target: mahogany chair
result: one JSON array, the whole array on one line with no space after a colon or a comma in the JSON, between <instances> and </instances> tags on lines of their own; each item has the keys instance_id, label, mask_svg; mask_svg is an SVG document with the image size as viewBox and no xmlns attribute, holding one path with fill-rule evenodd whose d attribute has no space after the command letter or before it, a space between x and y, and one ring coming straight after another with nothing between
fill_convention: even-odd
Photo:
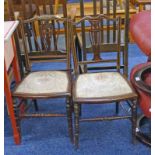
<instances>
[{"instance_id":1,"label":"mahogany chair","mask_svg":"<svg viewBox=\"0 0 155 155\"><path fill-rule=\"evenodd\" d=\"M67 4L66 0L60 0L62 1L56 0L43 0L45 1L41 0L29 0L31 1L35 4L36 8L36 13L37 15L50 14L59 14L59 16L63 17L67 17Z\"/></svg>"},{"instance_id":2,"label":"mahogany chair","mask_svg":"<svg viewBox=\"0 0 155 155\"><path fill-rule=\"evenodd\" d=\"M80 21L72 24L72 36L71 40L74 40L74 43L72 43L72 48L74 63L75 79L73 82L73 89L72 93L74 105L75 119L74 125L75 127L75 145L77 149L79 145L79 122L88 121L98 121L118 119L123 119L132 118L132 129L133 141L135 140L136 128L136 115L137 99L137 95L129 82L126 78L121 72L120 61L121 43L120 45L121 27L121 17L114 18L110 18L102 14L91 17L92 16L87 16L83 17ZM99 104L98 107L102 104L109 104L113 102L118 102L127 100L130 104L132 111L132 116L117 116L119 115L108 117L86 118L79 117L80 105L85 104L89 104L90 106L93 104ZM76 39L76 32L78 25L83 23L87 21L90 25L90 30L88 31L89 35L89 40L92 45L88 48L93 52L91 57L89 53L85 53L85 59L79 61L76 51L75 41ZM114 22L115 24L115 36L111 42L102 42L106 38L102 38L102 33L104 33L104 29L102 23L104 22ZM109 70L105 69L100 72L88 72L88 67L92 64L97 66L101 63L103 67L107 65L107 63L110 64L112 63L116 65L116 70ZM116 55L112 58L109 58L103 55L103 51L106 53L112 53ZM81 73L79 65L85 65L85 70ZM84 39L84 37L81 38Z\"/></svg>"},{"instance_id":3,"label":"mahogany chair","mask_svg":"<svg viewBox=\"0 0 155 155\"><path fill-rule=\"evenodd\" d=\"M76 17L76 21L77 21L82 18L86 15L94 16L95 15L104 14L108 16L109 17L116 18L117 16L121 16L122 20L121 28L120 45L121 43L120 50L120 68L126 77L128 77L128 34L129 16L134 12L130 5L129 0L97 0L99 1L93 0L89 2L85 2L85 0L80 0L79 8L77 8ZM91 43L89 39L89 34L88 32L90 28L90 26L88 22L83 21L78 27L77 32L76 42L76 47L78 55L78 59L81 61L86 59L86 53L90 53L92 52ZM108 43L113 42L116 34L116 26L115 22L105 21L102 24L103 29L101 34L102 42ZM90 66L86 69L91 70L114 69L116 69L116 66L111 63L110 65L106 66L101 66L103 65L97 66ZM116 111L118 114L119 110L119 103L116 102ZM80 70L85 70L84 65L80 65ZM102 52L106 51L108 49L102 49ZM80 109L80 113L81 115L81 111Z\"/></svg>"},{"instance_id":4,"label":"mahogany chair","mask_svg":"<svg viewBox=\"0 0 155 155\"><path fill-rule=\"evenodd\" d=\"M62 98L66 98L66 102L68 126L69 134L71 140L73 143L72 126L72 112L71 107L72 103L71 96L71 83L70 60L70 39L69 34L70 34L68 26L68 18L61 18L57 16L51 15L43 15L41 16L37 16L33 18L27 20L21 21L21 28L23 43L24 43L26 64L27 69L29 72L27 76L18 84L12 94L14 99L19 98L24 101L30 99L36 101L36 99ZM52 63L56 62L61 63L66 63L65 69L60 68L59 70L37 71L31 72L31 64L36 61L45 62L50 62ZM22 114L19 110L22 104L15 103L15 110L19 129L20 131L20 119L26 117L62 117L66 114L41 114L37 113L27 114L26 111ZM65 36L66 41L63 48L59 46L61 37L60 29L60 25L66 27ZM29 44L27 42L29 36L34 45L32 46L33 52L30 52ZM36 28L39 28L39 31L36 31ZM55 36L56 38L52 37Z\"/></svg>"},{"instance_id":5,"label":"mahogany chair","mask_svg":"<svg viewBox=\"0 0 155 155\"><path fill-rule=\"evenodd\" d=\"M18 14L21 18L26 19L32 18L33 16L37 14L37 15L46 14L60 14L65 17L67 17L67 13L66 0L60 0L62 1L56 0L17 0L11 1L13 0L8 0L9 13L7 18L14 18L14 12L18 12Z\"/></svg>"},{"instance_id":6,"label":"mahogany chair","mask_svg":"<svg viewBox=\"0 0 155 155\"><path fill-rule=\"evenodd\" d=\"M121 58L122 61L120 67L123 71L127 78L128 76L128 30L129 20L129 16L136 13L129 2L129 0L97 0L99 1L94 0L87 2L84 0L80 0L79 8L77 10L76 20L78 20L82 18L87 15L93 16L95 15L104 14L110 17L116 18L117 16L121 16L122 20L121 31L122 31L121 36L121 50L120 50L122 55ZM85 53L87 52L91 52L89 46L90 48L91 44L88 38L89 38L89 33L84 33L89 30L89 24L85 22L82 22L79 29L80 32L77 35L76 47L78 51L79 55L79 59L85 59ZM105 22L102 23L105 29L104 33L101 34L103 35L102 39L105 35L105 41L110 42L115 36L115 31L116 27L115 23L112 23L108 21L107 23ZM106 69L102 66L94 68L97 70ZM94 70L93 66L88 68L90 70ZM114 70L116 66L111 65L110 68L114 68Z\"/></svg>"},{"instance_id":7,"label":"mahogany chair","mask_svg":"<svg viewBox=\"0 0 155 155\"><path fill-rule=\"evenodd\" d=\"M67 13L66 0L59 1L59 4L57 4L57 0L18 0L18 1L16 4L16 5L10 1L9 2L12 13L12 15L14 11L19 11L19 17L17 18L21 19L26 20L24 19L29 19L38 15L38 16L48 14L48 15L59 14L60 17L64 17L65 18L67 17ZM33 34L32 35L31 31L33 32L32 27L30 23L25 24L25 26L28 32L29 31L27 34L26 42L27 42L29 50L29 55L33 55L33 58L31 59L35 59L35 62L37 62L44 61L48 56L48 60L52 59L50 55L46 56L43 56L42 53L35 52L37 51L33 49L36 48L37 48L37 44L34 40ZM20 65L22 74L26 74L28 72L27 71L31 70L31 66L30 68L26 67L26 62L24 54L24 49L21 37L21 35L20 30L17 37L18 38L17 41L19 44L20 51L19 54ZM60 36L63 43L65 43L66 42L64 32L65 34L66 28L66 27L62 25L61 24L63 23L60 23L60 29L61 35L58 36ZM38 25L35 21L34 28L36 32L36 35L38 35L40 30ZM57 46L56 43L56 35L57 34L53 33L54 42L55 46ZM35 109L38 110L37 102L34 100ZM44 49L44 44L42 40L41 41L42 46ZM52 23L54 28L53 29L54 32L55 27L54 23ZM35 58L34 57L35 54Z\"/></svg>"}]
</instances>

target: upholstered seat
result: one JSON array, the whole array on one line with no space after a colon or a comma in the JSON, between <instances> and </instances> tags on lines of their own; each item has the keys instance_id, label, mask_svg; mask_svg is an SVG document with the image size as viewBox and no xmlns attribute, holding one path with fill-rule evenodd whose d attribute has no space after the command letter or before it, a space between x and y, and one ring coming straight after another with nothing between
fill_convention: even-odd
<instances>
[{"instance_id":1,"label":"upholstered seat","mask_svg":"<svg viewBox=\"0 0 155 155\"><path fill-rule=\"evenodd\" d=\"M116 99L120 97L121 96L130 96L130 97L135 94L130 86L130 85L126 80L120 73L116 72L104 72L100 73L88 73L79 75L76 82L75 81L75 86L74 95L76 100L78 101L78 99L88 99L89 101L89 98L103 98L103 102L104 100L104 98L115 98L116 96Z\"/></svg>"},{"instance_id":2,"label":"upholstered seat","mask_svg":"<svg viewBox=\"0 0 155 155\"><path fill-rule=\"evenodd\" d=\"M65 93L65 94L69 92L69 75L64 71L40 71L36 72L32 72L19 84L14 92L14 94L15 96L19 94L23 94L23 93L31 96L34 95L39 95L44 94L45 96L50 95L48 96L53 95L57 93Z\"/></svg>"}]
</instances>

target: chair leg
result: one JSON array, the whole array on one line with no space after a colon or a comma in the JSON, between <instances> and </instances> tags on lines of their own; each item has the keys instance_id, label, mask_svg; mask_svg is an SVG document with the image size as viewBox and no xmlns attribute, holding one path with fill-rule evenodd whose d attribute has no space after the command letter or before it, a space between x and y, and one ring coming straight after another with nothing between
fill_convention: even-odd
<instances>
[{"instance_id":1,"label":"chair leg","mask_svg":"<svg viewBox=\"0 0 155 155\"><path fill-rule=\"evenodd\" d=\"M68 126L68 131L71 142L72 143L74 143L73 137L73 133L72 120L72 101L70 97L67 98L66 109L67 114Z\"/></svg>"},{"instance_id":2,"label":"chair leg","mask_svg":"<svg viewBox=\"0 0 155 155\"><path fill-rule=\"evenodd\" d=\"M74 105L72 99L73 98L69 98L70 100L70 104L71 112L74 113Z\"/></svg>"},{"instance_id":3,"label":"chair leg","mask_svg":"<svg viewBox=\"0 0 155 155\"><path fill-rule=\"evenodd\" d=\"M132 140L135 145L136 141L136 136L137 130L136 132L137 127L136 129L137 121L137 99L133 101L132 104Z\"/></svg>"},{"instance_id":4,"label":"chair leg","mask_svg":"<svg viewBox=\"0 0 155 155\"><path fill-rule=\"evenodd\" d=\"M81 118L82 112L82 105L80 103L79 108L79 115Z\"/></svg>"},{"instance_id":5,"label":"chair leg","mask_svg":"<svg viewBox=\"0 0 155 155\"><path fill-rule=\"evenodd\" d=\"M119 112L119 102L116 102L116 114L120 113Z\"/></svg>"},{"instance_id":6,"label":"chair leg","mask_svg":"<svg viewBox=\"0 0 155 155\"><path fill-rule=\"evenodd\" d=\"M37 101L36 99L33 99L35 111L38 111L39 110L38 106Z\"/></svg>"},{"instance_id":7,"label":"chair leg","mask_svg":"<svg viewBox=\"0 0 155 155\"><path fill-rule=\"evenodd\" d=\"M78 149L79 147L79 104L75 103L74 105L74 109L75 115L74 114L75 120L74 118L75 123L74 121L75 131L74 137L75 139L75 148Z\"/></svg>"},{"instance_id":8,"label":"chair leg","mask_svg":"<svg viewBox=\"0 0 155 155\"><path fill-rule=\"evenodd\" d=\"M20 104L18 104L14 103L14 110L16 122L18 131L20 135L21 138L21 132L20 119ZM15 99L14 100L15 102Z\"/></svg>"}]
</instances>

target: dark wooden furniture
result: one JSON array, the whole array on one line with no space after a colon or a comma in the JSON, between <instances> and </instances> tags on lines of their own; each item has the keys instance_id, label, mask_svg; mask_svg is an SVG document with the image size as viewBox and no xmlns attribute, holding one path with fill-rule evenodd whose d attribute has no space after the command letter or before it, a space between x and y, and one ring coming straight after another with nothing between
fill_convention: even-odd
<instances>
[{"instance_id":1,"label":"dark wooden furniture","mask_svg":"<svg viewBox=\"0 0 155 155\"><path fill-rule=\"evenodd\" d=\"M129 16L136 13L136 10L132 7L128 0L119 1L115 0L108 0L102 1L104 0L95 1L97 0L92 0L92 2L90 4L91 7L88 7L84 0L80 0L80 7L79 5L80 14L79 18L81 18L85 16L85 15L89 15L106 14L107 16L115 18L115 17L120 16L121 16L122 20L121 29L121 42L120 40L121 46L121 50L122 54L121 59L122 63L120 67L123 69L123 72L125 76L128 76L128 44L129 38L128 34ZM85 53L87 52L91 52L90 48L90 43L87 38L90 37L85 32L89 30L89 26L88 24L83 22L81 25L82 26L78 29L82 32L77 35L77 45L78 53L80 53L82 54L78 57L82 57L79 59L85 59ZM104 27L107 31L103 34L107 36L107 41L110 42L111 38L111 34L114 30L115 32L115 24L107 22L108 23L103 23ZM102 69L102 67L98 68L95 69ZM110 66L113 68L116 66ZM91 67L87 69L92 69Z\"/></svg>"},{"instance_id":2,"label":"dark wooden furniture","mask_svg":"<svg viewBox=\"0 0 155 155\"><path fill-rule=\"evenodd\" d=\"M66 4L67 4L66 0L60 0L62 1L56 0L5 0L5 16L5 20L7 20L11 18L15 18L19 17L24 19L28 19L33 17L36 13L38 15L45 14L59 14L66 17L67 15L67 8Z\"/></svg>"},{"instance_id":3,"label":"dark wooden furniture","mask_svg":"<svg viewBox=\"0 0 155 155\"><path fill-rule=\"evenodd\" d=\"M33 2L32 4L32 0L4 0L7 2L5 2L7 6L8 11L7 9L6 13L7 11L7 16L5 16L5 20L13 19L17 19L19 16L25 19L32 18L36 11L36 7L35 6Z\"/></svg>"},{"instance_id":4,"label":"dark wooden furniture","mask_svg":"<svg viewBox=\"0 0 155 155\"><path fill-rule=\"evenodd\" d=\"M62 1L56 0L38 0L40 1L36 0L21 0L22 8L21 12L22 12L24 19L27 17L27 13L31 14L32 15L34 14L33 9L34 7L35 11L35 14L39 15L48 14L58 14L62 16L63 17L67 17L67 4L66 0L60 0ZM27 6L28 4L28 8Z\"/></svg>"},{"instance_id":5,"label":"dark wooden furniture","mask_svg":"<svg viewBox=\"0 0 155 155\"><path fill-rule=\"evenodd\" d=\"M89 2L86 0L80 0L77 2L76 0L76 3L67 3L67 10L69 10L71 8L75 8L77 9L76 16L76 17L80 19L81 17L81 3L83 3L84 11L83 10L84 15L93 15L94 13L94 5L95 3L96 13L99 14L100 14L100 10L103 4L103 13L107 14L106 13L106 8L107 3L106 5L107 1L106 3L107 0L103 0L102 2L99 0L95 0L97 1L90 0ZM116 0L117 6L116 14L121 16L123 19L125 16L125 12L126 0ZM127 3L129 3L129 17L130 17L134 14L136 13L136 9L135 6L128 1ZM113 2L113 0L110 0L109 3L110 9L109 7L110 11L110 14L112 14ZM101 2L101 6L100 4Z\"/></svg>"},{"instance_id":6,"label":"dark wooden furniture","mask_svg":"<svg viewBox=\"0 0 155 155\"><path fill-rule=\"evenodd\" d=\"M71 140L73 143L72 128L72 117L71 102L71 84L70 61L70 43L68 27L68 22L67 18L62 18L52 15L44 15L40 16L37 16L33 18L27 20L21 21L21 27L22 37L24 45L25 50L26 67L29 72L27 76L17 85L12 95L14 99L19 98L25 101L29 99L36 101L36 99L61 98L66 98L66 102L68 126L69 134ZM31 72L31 63L36 61L45 62L49 61L55 63L53 62L66 63L66 69L61 68L58 70L41 71ZM62 117L66 114L44 114L34 113L32 114L22 113L19 111L21 104L17 103L14 103L15 111L17 120L17 124L20 133L20 119L27 117ZM59 45L59 39L61 39L60 32L60 27L66 27L65 36L66 43L64 43L63 50ZM31 49L34 52L30 52L30 44L28 44L29 38L33 43ZM40 31L36 31L37 28Z\"/></svg>"},{"instance_id":7,"label":"dark wooden furniture","mask_svg":"<svg viewBox=\"0 0 155 155\"><path fill-rule=\"evenodd\" d=\"M89 48L92 52L91 54L86 52L86 50L83 51L85 56L81 61L79 61L76 52L75 41L72 45L73 59L74 59L75 79L73 82L73 97L75 117L75 135L74 133L75 139L75 145L78 149L79 137L79 122L90 121L96 121L122 119L132 118L132 129L133 141L135 140L136 130L136 117L137 95L127 80L124 75L121 74L120 67L121 69L120 63L121 43L120 45L121 33L120 35L121 29L121 17L113 18L109 18L106 16L101 14L92 17L90 16L85 16L78 22L73 23L72 31L73 33L71 40L76 40L76 28L77 26L86 22L90 24L90 29L88 32L90 43L91 46ZM115 102L119 103L124 100L128 100L130 104L132 111L132 116L114 116L108 117L86 118L80 118L79 115L80 110L80 105L85 104L89 104L90 106L93 104L105 104L110 104L111 102ZM109 42L108 38L103 38L103 33L105 33L103 23L112 23L115 25L115 29L112 32L113 39ZM88 67L93 64L97 66L97 64L101 64L105 66L105 70L100 72L88 72ZM107 66L105 65L111 63L116 64L116 70L107 71ZM115 56L111 58L103 54L113 53ZM81 65L85 66L85 70L80 70ZM83 45L85 40L84 33L82 39Z\"/></svg>"},{"instance_id":8,"label":"dark wooden furniture","mask_svg":"<svg viewBox=\"0 0 155 155\"><path fill-rule=\"evenodd\" d=\"M29 61L26 62L26 70L30 72L32 63L48 61L48 62L52 62L54 60L53 59L57 58L57 61L64 61L64 60L66 56L67 41L66 36L67 31L66 28L66 23L50 21L52 22L46 26L46 22L45 22L42 24L40 24L40 20L36 21L35 19L33 22L25 23L23 30L24 29L25 38L23 39L24 44L25 42L27 43L27 48L25 47L25 43L24 46L24 51L27 50L25 54L27 53L26 58L27 56ZM62 31L62 28L65 33L66 34L62 34L61 29ZM55 16L59 19L60 18L61 20L61 17ZM55 51L51 53L51 49ZM47 17L49 16L50 18L50 15L47 15ZM39 16L36 17L39 18Z\"/></svg>"},{"instance_id":9,"label":"dark wooden furniture","mask_svg":"<svg viewBox=\"0 0 155 155\"><path fill-rule=\"evenodd\" d=\"M36 12L38 15L43 14L59 14L59 16L63 17L67 17L67 4L66 0L60 0L62 1L57 0L53 0L43 1L39 3L37 2L39 1L35 0L36 10Z\"/></svg>"}]
</instances>

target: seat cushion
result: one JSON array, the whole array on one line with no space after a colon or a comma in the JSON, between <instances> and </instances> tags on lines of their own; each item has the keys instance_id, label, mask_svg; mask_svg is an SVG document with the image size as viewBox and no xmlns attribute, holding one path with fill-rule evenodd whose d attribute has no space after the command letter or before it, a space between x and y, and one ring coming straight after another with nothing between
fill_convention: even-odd
<instances>
[{"instance_id":1,"label":"seat cushion","mask_svg":"<svg viewBox=\"0 0 155 155\"><path fill-rule=\"evenodd\" d=\"M126 80L120 73L114 72L104 72L102 73L88 73L79 75L75 84L75 91L74 89L75 94L75 98L100 98L115 97L123 95L134 94L133 90L129 84Z\"/></svg>"},{"instance_id":2,"label":"seat cushion","mask_svg":"<svg viewBox=\"0 0 155 155\"><path fill-rule=\"evenodd\" d=\"M39 71L35 72L32 72L18 85L13 94L19 96L16 94L24 94L35 95L39 95L44 94L46 97L46 94L51 94L61 93L65 93L69 92L69 77L67 73L68 72L62 71Z\"/></svg>"}]
</instances>

